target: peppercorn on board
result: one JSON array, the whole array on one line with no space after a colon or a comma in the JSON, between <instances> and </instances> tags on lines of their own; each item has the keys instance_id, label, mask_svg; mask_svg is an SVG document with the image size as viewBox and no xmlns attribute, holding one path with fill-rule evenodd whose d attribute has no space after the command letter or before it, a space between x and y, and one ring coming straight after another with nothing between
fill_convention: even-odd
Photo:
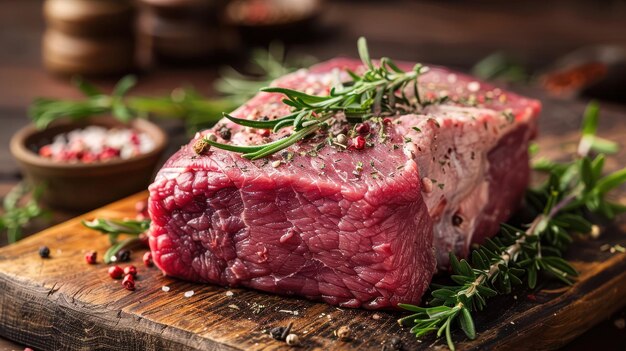
<instances>
[{"instance_id":1,"label":"peppercorn on board","mask_svg":"<svg viewBox=\"0 0 626 351\"><path fill-rule=\"evenodd\" d=\"M392 349L400 344L405 350L426 349L435 345L444 345L445 341L428 338L418 341L405 329L398 327L396 320L407 313L342 309L301 299L276 296L245 289L230 289L209 285L194 284L164 277L157 268L146 268L141 261L144 250L135 250L130 263L138 267L135 292L124 290L120 282L109 277L102 256L109 245L107 237L80 225L82 219L133 217L136 202L146 197L148 193L141 193L56 226L0 250L0 335L35 349L104 349L127 350L160 349L193 350L277 350L290 349L285 342L275 340L268 334L273 327L285 327L291 322L301 345L297 350ZM578 240L571 246L567 257L582 274L572 288L549 285L532 292L520 290L513 294L494 298L483 313L477 314L476 323L478 338L469 342L458 329L453 336L459 349L498 349L507 347L541 349L555 348L563 345L626 304L626 254L610 249L616 245L626 246L626 218L622 218L606 227L598 239ZM577 130L577 120L563 120L576 114L555 103L551 103L544 114L555 118L546 118L541 130L554 132L560 136L542 136L538 141L547 157L557 157L573 145L578 135L566 132ZM625 156L623 136L626 128L619 124L623 115L603 111L604 137L622 142L622 153L607 160L608 171L623 166ZM97 265L86 265L84 256L91 249L99 253ZM344 325L351 329L348 340L338 340L335 332ZM41 259L38 250L43 245L50 246L50 259ZM626 191L617 194L625 201Z\"/></svg>"}]
</instances>

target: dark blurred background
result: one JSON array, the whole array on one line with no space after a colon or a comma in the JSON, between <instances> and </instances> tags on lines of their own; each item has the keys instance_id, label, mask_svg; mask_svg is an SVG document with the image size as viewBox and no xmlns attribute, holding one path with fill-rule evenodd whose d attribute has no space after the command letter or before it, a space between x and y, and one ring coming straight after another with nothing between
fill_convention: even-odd
<instances>
[{"instance_id":1,"label":"dark blurred background","mask_svg":"<svg viewBox=\"0 0 626 351\"><path fill-rule=\"evenodd\" d=\"M91 77L101 86L110 88L124 73L133 72L140 74L139 87L134 93L164 94L181 85L190 84L204 94L211 96L217 69L226 64L241 67L248 61L251 47L266 47L270 41L283 42L290 53L309 55L321 60L337 56L356 56L356 39L362 35L367 37L373 57L384 55L399 59L445 65L467 71L489 55L497 55L487 70L505 69L513 65L523 71L524 78L512 79L525 82L531 79L539 86L545 86L544 74L582 67L578 75L563 82L560 76L551 76L564 92L561 97L578 97L583 89L575 78L590 75L583 83L610 87L599 92L592 91L592 96L623 103L626 89L624 67L626 59L626 1L406 1L398 0L376 1L319 1L315 0L283 1L136 0L132 19L112 15L86 29L89 18L80 18L81 11L71 10L76 3L102 3L98 0L55 0L48 3L65 3L69 10L60 5L47 12L48 26L44 19L43 0L0 0L0 121L4 127L0 139L7 142L11 133L27 122L25 111L30 102L37 96L69 98L81 96L68 82L73 73ZM192 15L175 9L195 3L220 3L201 11L193 11ZM114 44L108 37L122 37L131 41L127 49ZM0 172L0 179L14 177L17 169L9 168ZM0 155L0 164L14 164L5 150ZM133 54L131 65L123 62L105 64ZM252 3L253 6L228 6L234 3ZM601 61L606 67L585 66ZM132 3L118 0L107 3ZM266 2L282 4L261 6Z\"/></svg>"},{"instance_id":2,"label":"dark blurred background","mask_svg":"<svg viewBox=\"0 0 626 351\"><path fill-rule=\"evenodd\" d=\"M373 58L383 55L396 59L444 65L470 72L562 107L573 105L576 112L591 98L598 99L611 110L626 112L626 1L456 1L452 0L430 1L389 0L385 1L304 1L281 1L139 0L135 1L69 0L43 1L37 0L0 0L0 143L0 198L22 178L6 146L14 132L28 123L27 108L35 97L78 98L82 95L70 84L70 77L77 74L87 77L107 92L126 73L138 74L139 84L130 94L167 95L176 87L191 86L208 98L215 94L214 82L221 67L227 65L244 70L254 48L278 42L283 43L288 55L323 60L337 56L356 56L356 38L367 37ZM566 349L585 350L597 345L616 350L626 349L623 310L570 345ZM170 149L174 150L188 139L181 121L160 122L172 138ZM33 224L25 232L31 233L74 215L58 211L51 221ZM0 340L0 350L19 347Z\"/></svg>"}]
</instances>

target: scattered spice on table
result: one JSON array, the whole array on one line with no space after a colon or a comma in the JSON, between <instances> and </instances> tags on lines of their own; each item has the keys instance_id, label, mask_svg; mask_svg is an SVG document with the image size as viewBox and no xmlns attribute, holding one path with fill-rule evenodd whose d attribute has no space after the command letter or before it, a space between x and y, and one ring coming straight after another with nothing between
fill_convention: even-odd
<instances>
[{"instance_id":1,"label":"scattered spice on table","mask_svg":"<svg viewBox=\"0 0 626 351\"><path fill-rule=\"evenodd\" d=\"M137 272L137 270L135 266L131 265L124 268L124 275L132 275L134 279L135 276L136 278Z\"/></svg>"},{"instance_id":2,"label":"scattered spice on table","mask_svg":"<svg viewBox=\"0 0 626 351\"><path fill-rule=\"evenodd\" d=\"M108 272L109 276L113 279L120 279L122 278L124 274L124 270L120 267L116 265L109 267Z\"/></svg>"},{"instance_id":3,"label":"scattered spice on table","mask_svg":"<svg viewBox=\"0 0 626 351\"><path fill-rule=\"evenodd\" d=\"M297 334L295 334L291 333L293 334L288 334L285 340L288 346L295 346L299 345L299 338Z\"/></svg>"},{"instance_id":4,"label":"scattered spice on table","mask_svg":"<svg viewBox=\"0 0 626 351\"><path fill-rule=\"evenodd\" d=\"M88 251L85 255L85 259L88 264L96 264L97 262L97 252L93 251Z\"/></svg>"},{"instance_id":5,"label":"scattered spice on table","mask_svg":"<svg viewBox=\"0 0 626 351\"><path fill-rule=\"evenodd\" d=\"M276 327L270 329L269 333L271 337L277 340L281 341L285 341L287 336L289 335L291 330L293 326L293 322L290 322L285 328L284 326Z\"/></svg>"},{"instance_id":6,"label":"scattered spice on table","mask_svg":"<svg viewBox=\"0 0 626 351\"><path fill-rule=\"evenodd\" d=\"M130 274L129 274L125 276L122 282L122 284L124 288L131 291L135 290L135 283L134 276Z\"/></svg>"},{"instance_id":7,"label":"scattered spice on table","mask_svg":"<svg viewBox=\"0 0 626 351\"><path fill-rule=\"evenodd\" d=\"M618 252L620 253L624 253L626 252L626 248L618 244L611 247L609 251L612 253Z\"/></svg>"},{"instance_id":8,"label":"scattered spice on table","mask_svg":"<svg viewBox=\"0 0 626 351\"><path fill-rule=\"evenodd\" d=\"M351 330L349 326L345 326L345 325L340 327L334 331L335 337L336 335L339 340L345 341L349 340L351 336Z\"/></svg>"},{"instance_id":9,"label":"scattered spice on table","mask_svg":"<svg viewBox=\"0 0 626 351\"><path fill-rule=\"evenodd\" d=\"M131 254L130 250L125 249L121 249L117 254L118 255L112 256L116 258L114 261L119 262L126 262L130 261Z\"/></svg>"},{"instance_id":10,"label":"scattered spice on table","mask_svg":"<svg viewBox=\"0 0 626 351\"><path fill-rule=\"evenodd\" d=\"M40 257L45 259L50 257L50 250L47 246L43 246L39 248L39 255Z\"/></svg>"},{"instance_id":11,"label":"scattered spice on table","mask_svg":"<svg viewBox=\"0 0 626 351\"><path fill-rule=\"evenodd\" d=\"M186 298L189 298L193 296L196 293L192 290L188 291L187 290L184 294L185 299Z\"/></svg>"},{"instance_id":12,"label":"scattered spice on table","mask_svg":"<svg viewBox=\"0 0 626 351\"><path fill-rule=\"evenodd\" d=\"M267 306L257 303L258 302L253 302L250 308L252 310L253 314L258 314Z\"/></svg>"}]
</instances>

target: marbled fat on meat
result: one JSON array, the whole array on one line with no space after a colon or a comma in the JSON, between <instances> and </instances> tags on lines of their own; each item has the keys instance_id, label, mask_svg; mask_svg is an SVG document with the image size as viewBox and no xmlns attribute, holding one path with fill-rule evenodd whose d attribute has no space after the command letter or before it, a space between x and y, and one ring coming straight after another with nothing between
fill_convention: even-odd
<instances>
[{"instance_id":1,"label":"marbled fat on meat","mask_svg":"<svg viewBox=\"0 0 626 351\"><path fill-rule=\"evenodd\" d=\"M267 132L242 127L225 120L197 136L167 161L150 187L149 211L151 216L150 243L155 263L165 274L191 281L248 287L278 294L302 296L340 306L376 309L395 307L399 302L418 304L438 266L445 267L449 250L465 256L471 244L496 233L499 222L506 220L519 204L529 177L527 146L536 131L536 119L541 106L537 101L500 90L470 77L441 68L433 68L419 79L422 101L448 96L447 102L427 106L421 113L394 117L390 123L371 122L370 145L363 150L344 149L326 144L327 135L317 135L268 158L254 161L244 159L238 154L213 148L202 156L193 151L194 142L203 135L215 134L220 142L251 144L268 142ZM336 59L279 78L274 85L325 95L333 85L348 78L344 69L362 70L359 60ZM260 93L232 114L240 118L275 118L288 112L280 94ZM339 132L345 124L338 123L331 132ZM281 137L290 130L285 130L272 138Z\"/></svg>"}]
</instances>

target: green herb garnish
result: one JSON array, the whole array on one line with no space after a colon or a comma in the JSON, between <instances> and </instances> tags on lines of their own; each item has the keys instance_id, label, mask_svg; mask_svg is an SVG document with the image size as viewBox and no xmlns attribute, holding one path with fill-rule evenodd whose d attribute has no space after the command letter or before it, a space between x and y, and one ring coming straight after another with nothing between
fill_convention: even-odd
<instances>
[{"instance_id":1,"label":"green herb garnish","mask_svg":"<svg viewBox=\"0 0 626 351\"><path fill-rule=\"evenodd\" d=\"M382 58L377 66L370 58L365 38L358 39L358 49L360 57L367 69L361 76L348 70L352 80L334 87L327 96L312 95L291 89L276 87L266 87L260 91L284 94L283 102L292 107L291 114L267 121L242 119L225 114L226 118L241 126L260 129L270 129L275 133L286 127L293 127L293 133L287 137L262 145L246 145L242 146L220 143L206 139L206 142L215 147L234 152L242 153L245 158L253 160L271 155L296 143L326 127L328 121L338 113L344 113L348 122L356 123L365 121L375 116L391 116L396 114L416 111L421 105L417 78L428 69L420 64L415 65L412 71L404 72L390 58ZM407 88L413 88L413 97L406 96Z\"/></svg>"},{"instance_id":2,"label":"green herb garnish","mask_svg":"<svg viewBox=\"0 0 626 351\"><path fill-rule=\"evenodd\" d=\"M58 119L78 120L98 115L109 114L126 123L134 118L151 116L168 119L184 119L190 133L213 125L222 118L222 112L233 110L257 93L261 87L267 86L273 80L304 65L309 64L311 60L291 60L287 64L282 46L274 45L268 50L254 50L252 56L254 76L244 75L231 68L224 68L216 84L216 89L224 95L218 98L205 98L192 88L178 88L173 90L169 96L155 97L127 96L136 83L135 76L126 76L119 81L111 94L106 94L87 82L79 78L74 79L73 82L86 98L82 100L71 100L44 98L36 99L29 108L29 116L38 128L45 128L52 122Z\"/></svg>"},{"instance_id":3,"label":"green herb garnish","mask_svg":"<svg viewBox=\"0 0 626 351\"><path fill-rule=\"evenodd\" d=\"M500 52L496 52L484 58L475 64L472 69L472 75L485 80L498 80L508 82L525 82L529 80L530 76L525 68Z\"/></svg>"},{"instance_id":4,"label":"green herb garnish","mask_svg":"<svg viewBox=\"0 0 626 351\"><path fill-rule=\"evenodd\" d=\"M41 196L42 188L38 187L33 190L27 183L21 182L11 189L4 199L3 204L3 213L0 217L0 231L6 231L7 235L7 239L9 243L13 243L21 239L23 228L34 219L41 217L47 216L48 212L42 209L39 204L39 199ZM30 198L26 200L29 194Z\"/></svg>"},{"instance_id":5,"label":"green herb garnish","mask_svg":"<svg viewBox=\"0 0 626 351\"><path fill-rule=\"evenodd\" d=\"M105 219L98 218L91 221L82 221L82 223L85 227L96 230L109 235L130 234L137 235L143 233L149 228L150 222L148 219L142 220L133 220L129 219L125 220Z\"/></svg>"},{"instance_id":6,"label":"green herb garnish","mask_svg":"<svg viewBox=\"0 0 626 351\"><path fill-rule=\"evenodd\" d=\"M104 262L108 264L112 262L112 257L116 256L120 250L139 244L142 242L139 236L148 230L151 222L150 219L139 220L125 219L127 220L113 219L106 219L98 218L91 221L82 221L83 225L88 228L99 231L104 234L108 234L111 246L106 252L104 256ZM121 234L131 235L131 237L122 240L118 240Z\"/></svg>"},{"instance_id":7,"label":"green herb garnish","mask_svg":"<svg viewBox=\"0 0 626 351\"><path fill-rule=\"evenodd\" d=\"M565 163L543 162L540 169L548 174L548 180L537 188L527 190L527 199L530 209L535 212L535 219L527 226L519 227L502 223L499 235L492 239L487 239L484 245L473 251L469 259L458 260L455 255L450 254L450 261L453 272L451 278L456 285L438 287L432 291L427 307L402 304L398 306L414 313L397 321L402 325L412 325L411 332L418 337L434 332L439 337L445 334L449 349L454 350L454 342L451 336L451 328L459 325L469 339L474 339L476 335L472 313L484 309L488 299L496 295L509 294L513 286L525 283L531 289L535 287L541 273L553 277L568 285L576 278L578 272L560 256L572 241L571 233L589 234L594 227L587 214L600 215L610 219L618 213L626 211L626 206L608 201L604 198L608 192L626 182L626 167L603 177L604 155L590 156L589 151L596 149L590 140L597 140L594 135L598 121L598 106L591 103L585 114L580 152L574 160Z\"/></svg>"}]
</instances>

